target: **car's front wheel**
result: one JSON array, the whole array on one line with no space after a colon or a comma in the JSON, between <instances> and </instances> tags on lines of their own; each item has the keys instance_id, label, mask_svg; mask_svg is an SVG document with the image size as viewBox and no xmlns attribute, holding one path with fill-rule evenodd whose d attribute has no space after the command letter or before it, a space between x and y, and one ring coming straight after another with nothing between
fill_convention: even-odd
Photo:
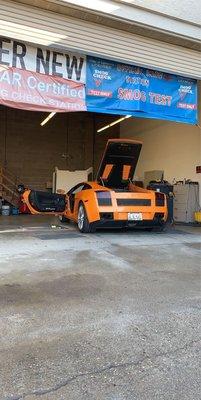
<instances>
[{"instance_id":1,"label":"car's front wheel","mask_svg":"<svg viewBox=\"0 0 201 400\"><path fill-rule=\"evenodd\" d=\"M83 203L80 203L78 211L78 217L77 221L78 229L83 233L92 233L96 231L91 223L89 223L85 208Z\"/></svg>"}]
</instances>

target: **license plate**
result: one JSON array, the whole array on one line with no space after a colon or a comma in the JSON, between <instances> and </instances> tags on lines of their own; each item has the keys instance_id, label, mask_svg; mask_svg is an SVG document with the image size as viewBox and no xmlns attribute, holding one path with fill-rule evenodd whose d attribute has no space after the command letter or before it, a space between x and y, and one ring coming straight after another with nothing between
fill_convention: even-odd
<instances>
[{"instance_id":1,"label":"license plate","mask_svg":"<svg viewBox=\"0 0 201 400\"><path fill-rule=\"evenodd\" d=\"M140 221L144 218L142 218L142 213L128 213L128 221Z\"/></svg>"}]
</instances>

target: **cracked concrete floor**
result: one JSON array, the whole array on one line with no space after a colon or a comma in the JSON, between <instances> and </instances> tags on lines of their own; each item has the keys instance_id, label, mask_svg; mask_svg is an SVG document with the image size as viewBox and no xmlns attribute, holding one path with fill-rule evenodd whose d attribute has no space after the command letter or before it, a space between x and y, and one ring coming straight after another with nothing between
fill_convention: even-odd
<instances>
[{"instance_id":1,"label":"cracked concrete floor","mask_svg":"<svg viewBox=\"0 0 201 400\"><path fill-rule=\"evenodd\" d=\"M1 306L0 321L0 400L22 399L61 400L196 400L200 399L201 370L200 365L201 275L201 228L176 227L163 234L131 231L105 231L90 235L80 235L72 225L66 225L65 229L51 228L51 223L58 225L54 218L20 217L0 217L0 302Z\"/></svg>"}]
</instances>

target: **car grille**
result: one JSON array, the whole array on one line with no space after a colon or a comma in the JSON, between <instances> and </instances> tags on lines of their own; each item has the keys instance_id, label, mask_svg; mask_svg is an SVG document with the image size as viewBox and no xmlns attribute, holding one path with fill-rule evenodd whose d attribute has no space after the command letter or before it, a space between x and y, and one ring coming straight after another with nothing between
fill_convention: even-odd
<instances>
[{"instance_id":1,"label":"car grille","mask_svg":"<svg viewBox=\"0 0 201 400\"><path fill-rule=\"evenodd\" d=\"M151 204L151 200L149 199L117 199L117 205L120 206L150 206Z\"/></svg>"},{"instance_id":2,"label":"car grille","mask_svg":"<svg viewBox=\"0 0 201 400\"><path fill-rule=\"evenodd\" d=\"M98 205L101 206L111 206L112 204L111 198L98 198Z\"/></svg>"},{"instance_id":3,"label":"car grille","mask_svg":"<svg viewBox=\"0 0 201 400\"><path fill-rule=\"evenodd\" d=\"M100 213L100 218L106 220L113 220L113 213Z\"/></svg>"}]
</instances>

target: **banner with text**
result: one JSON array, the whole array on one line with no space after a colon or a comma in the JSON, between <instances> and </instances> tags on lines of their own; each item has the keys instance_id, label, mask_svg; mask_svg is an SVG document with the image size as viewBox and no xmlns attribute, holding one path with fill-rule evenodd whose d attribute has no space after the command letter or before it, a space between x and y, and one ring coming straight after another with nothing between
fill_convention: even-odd
<instances>
[{"instance_id":1,"label":"banner with text","mask_svg":"<svg viewBox=\"0 0 201 400\"><path fill-rule=\"evenodd\" d=\"M131 115L139 117L161 119L193 124L197 124L197 81L193 79L183 77L134 66L124 64L88 56L87 61L86 98L87 110L91 111L98 112L122 115Z\"/></svg>"},{"instance_id":2,"label":"banner with text","mask_svg":"<svg viewBox=\"0 0 201 400\"><path fill-rule=\"evenodd\" d=\"M85 89L84 84L62 78L56 77L49 75L44 75L39 73L22 70L15 68L8 68L0 66L0 103L7 106L34 111L46 111L63 112L84 111L86 110L85 97Z\"/></svg>"},{"instance_id":3,"label":"banner with text","mask_svg":"<svg viewBox=\"0 0 201 400\"><path fill-rule=\"evenodd\" d=\"M86 57L65 52L57 52L53 50L30 46L24 43L4 38L0 38L0 103L11 107L37 111L53 111L57 112L78 111L82 111L86 110L85 97L86 69Z\"/></svg>"}]
</instances>

